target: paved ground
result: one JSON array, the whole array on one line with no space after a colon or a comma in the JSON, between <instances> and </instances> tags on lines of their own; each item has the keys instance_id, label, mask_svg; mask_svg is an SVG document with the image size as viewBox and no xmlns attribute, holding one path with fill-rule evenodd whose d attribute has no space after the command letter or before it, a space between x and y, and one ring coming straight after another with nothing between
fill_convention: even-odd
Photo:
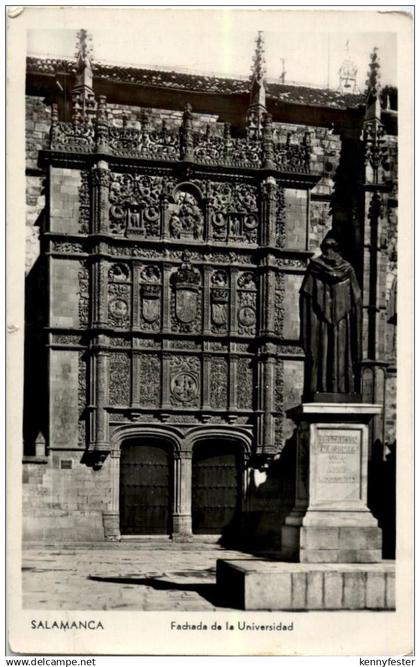
<instances>
[{"instance_id":1,"label":"paved ground","mask_svg":"<svg viewBox=\"0 0 420 667\"><path fill-rule=\"evenodd\" d=\"M25 609L108 610L174 610L181 611L214 610L222 608L216 594L215 577L216 559L221 558L235 559L253 557L242 552L227 550L212 544L194 543L181 544L149 540L140 542L107 543L75 546L26 546L23 552L23 604Z\"/></svg>"}]
</instances>

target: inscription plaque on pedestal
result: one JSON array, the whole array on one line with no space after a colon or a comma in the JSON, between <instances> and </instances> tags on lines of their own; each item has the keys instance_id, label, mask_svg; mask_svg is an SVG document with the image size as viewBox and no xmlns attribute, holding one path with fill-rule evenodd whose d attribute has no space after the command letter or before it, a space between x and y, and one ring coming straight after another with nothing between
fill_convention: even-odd
<instances>
[{"instance_id":1,"label":"inscription plaque on pedestal","mask_svg":"<svg viewBox=\"0 0 420 667\"><path fill-rule=\"evenodd\" d=\"M361 500L362 433L361 429L345 430L318 427L316 442L316 470L313 504L329 502L352 501Z\"/></svg>"}]
</instances>

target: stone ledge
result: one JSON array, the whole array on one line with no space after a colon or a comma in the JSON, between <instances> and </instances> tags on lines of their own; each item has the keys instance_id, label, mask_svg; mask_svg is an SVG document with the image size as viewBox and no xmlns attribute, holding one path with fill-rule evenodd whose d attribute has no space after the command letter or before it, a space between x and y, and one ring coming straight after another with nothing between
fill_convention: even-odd
<instances>
[{"instance_id":1,"label":"stone ledge","mask_svg":"<svg viewBox=\"0 0 420 667\"><path fill-rule=\"evenodd\" d=\"M283 610L296 611L319 610L374 610L391 611L395 610L395 565L393 561L370 564L351 563L347 564L282 563L247 559L230 561L218 559L217 564L217 584L219 593L228 606L248 610Z\"/></svg>"}]
</instances>

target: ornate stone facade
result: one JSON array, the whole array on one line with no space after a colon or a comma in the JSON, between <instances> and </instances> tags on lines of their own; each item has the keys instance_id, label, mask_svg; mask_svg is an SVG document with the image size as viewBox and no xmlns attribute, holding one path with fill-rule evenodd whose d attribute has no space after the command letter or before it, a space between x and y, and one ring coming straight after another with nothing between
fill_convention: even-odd
<instances>
[{"instance_id":1,"label":"ornate stone facade","mask_svg":"<svg viewBox=\"0 0 420 667\"><path fill-rule=\"evenodd\" d=\"M259 468L280 455L290 436L285 411L301 395L303 353L298 334L297 295L306 266L319 238L333 225L339 226L340 173L348 180L347 164L333 172L335 192L322 190L326 160L333 170L342 158L348 125L361 126L358 100L348 99L349 109L340 108L338 97L328 102L337 114L334 138L327 141L325 127L308 126L291 102L287 113L251 98L249 108L236 110L237 126L215 113L209 93L207 121L189 105L195 79L191 76L183 90L184 109L173 98L174 112L145 103L142 108L133 106L128 120L127 107L115 101L125 89L128 70L117 68L113 104L95 93L95 76L111 77L108 66L93 64L93 93L78 87L73 98L73 109L59 108L54 102L48 112L51 122L48 143L39 148L38 159L43 178L48 180L45 220L41 228L41 263L50 278L40 346L50 359L43 370L58 384L66 377L77 399L66 407L68 423L58 425L54 413L43 417L47 451L83 448L83 463L115 489L119 480L107 478L109 456L134 438L165 441L175 473L172 531L191 532L191 470L201 470L194 448L203 441L236 443L241 455L241 475L247 460ZM360 204L360 172L372 169L374 186L366 187L366 206L356 209L349 251L362 279L363 272L374 268L362 258L364 245L359 233L364 218L383 230L382 239L386 239L386 210L390 216L386 187L375 187L390 166L387 126L370 116L354 142L361 160L349 188ZM365 341L380 337L380 318L373 314L365 294ZM28 59L29 76L45 77L58 63ZM373 358L369 352L369 371L377 388L382 359L378 344ZM239 91L243 83L209 79L208 91L224 88ZM243 513L252 514L252 502L241 487ZM386 270L377 256L375 274L383 281ZM150 76L141 69L131 74L139 84ZM60 63L65 76L73 76L73 63ZM168 80L159 74L153 84L165 89ZM67 375L76 357L77 376ZM68 426L68 442L57 436ZM295 112L296 126L285 119ZM111 511L104 499L99 511ZM385 241L377 252L386 255Z\"/></svg>"}]
</instances>

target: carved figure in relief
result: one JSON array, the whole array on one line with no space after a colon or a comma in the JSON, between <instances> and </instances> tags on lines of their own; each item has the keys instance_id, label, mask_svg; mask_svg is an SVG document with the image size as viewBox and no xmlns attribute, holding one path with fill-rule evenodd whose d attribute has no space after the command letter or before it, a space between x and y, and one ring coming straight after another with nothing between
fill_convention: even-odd
<instances>
[{"instance_id":1,"label":"carved figure in relief","mask_svg":"<svg viewBox=\"0 0 420 667\"><path fill-rule=\"evenodd\" d=\"M361 292L354 270L350 263L342 257L338 243L332 232L328 232L321 245L322 255L311 260L307 269L300 292L301 338L305 353L304 400L336 401L359 400L360 383L361 335Z\"/></svg>"}]
</instances>

